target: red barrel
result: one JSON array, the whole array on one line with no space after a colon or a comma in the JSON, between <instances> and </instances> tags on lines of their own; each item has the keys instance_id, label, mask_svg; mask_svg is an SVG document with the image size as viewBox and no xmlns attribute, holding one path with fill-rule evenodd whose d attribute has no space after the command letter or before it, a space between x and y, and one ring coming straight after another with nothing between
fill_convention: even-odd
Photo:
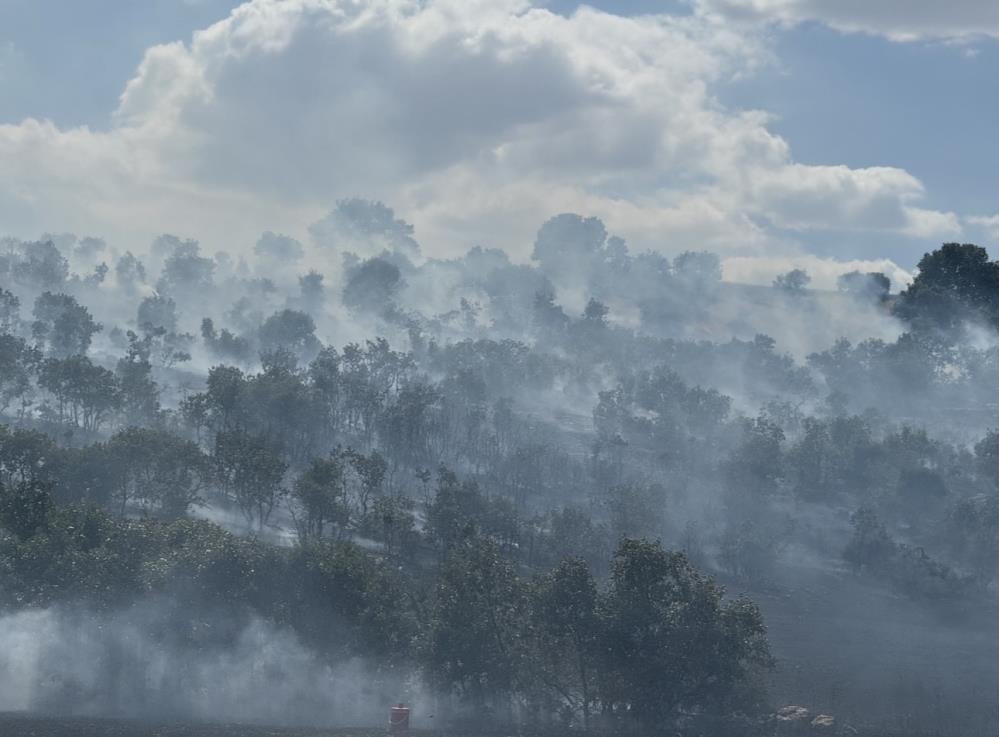
<instances>
[{"instance_id":1,"label":"red barrel","mask_svg":"<svg viewBox=\"0 0 999 737\"><path fill-rule=\"evenodd\" d=\"M392 734L403 734L408 731L410 718L410 709L402 703L400 703L390 709L389 732Z\"/></svg>"}]
</instances>

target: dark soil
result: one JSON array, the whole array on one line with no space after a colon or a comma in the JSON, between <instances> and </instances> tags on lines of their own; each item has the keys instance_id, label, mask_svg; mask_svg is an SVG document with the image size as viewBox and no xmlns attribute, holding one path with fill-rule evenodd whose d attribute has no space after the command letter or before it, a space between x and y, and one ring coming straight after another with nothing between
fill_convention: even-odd
<instances>
[{"instance_id":1,"label":"dark soil","mask_svg":"<svg viewBox=\"0 0 999 737\"><path fill-rule=\"evenodd\" d=\"M316 728L281 728L261 726L226 724L209 724L161 723L111 719L47 717L19 714L0 714L0 736L5 737L386 737L386 729L355 728L326 729ZM420 732L414 732L415 737L419 737Z\"/></svg>"}]
</instances>

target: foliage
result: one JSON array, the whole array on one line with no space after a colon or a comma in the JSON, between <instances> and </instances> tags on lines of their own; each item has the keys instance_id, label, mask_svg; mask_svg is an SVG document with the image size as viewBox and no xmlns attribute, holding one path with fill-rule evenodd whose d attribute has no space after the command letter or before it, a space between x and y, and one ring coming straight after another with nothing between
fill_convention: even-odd
<instances>
[{"instance_id":1,"label":"foliage","mask_svg":"<svg viewBox=\"0 0 999 737\"><path fill-rule=\"evenodd\" d=\"M746 600L723 601L721 588L695 570L681 553L669 553L657 544L638 540L626 540L614 555L609 590L601 608L606 630L603 658L602 690L604 705L615 713L628 714L646 726L659 725L682 714L724 708L752 708L752 695L743 691L755 670L768 667L771 662L760 611Z\"/></svg>"},{"instance_id":2,"label":"foliage","mask_svg":"<svg viewBox=\"0 0 999 737\"><path fill-rule=\"evenodd\" d=\"M70 295L45 291L36 298L33 310L34 321L32 325L32 334L40 347L55 359L85 355L90 346L93 335L101 330L102 326L94 321L88 309Z\"/></svg>"},{"instance_id":3,"label":"foliage","mask_svg":"<svg viewBox=\"0 0 999 737\"><path fill-rule=\"evenodd\" d=\"M918 274L911 284L899 297L896 313L913 324L916 329L951 331L952 336L956 338L961 321L982 320L994 324L999 314L999 264L990 260L985 249L972 244L946 243L941 248L923 256L918 265Z\"/></svg>"}]
</instances>

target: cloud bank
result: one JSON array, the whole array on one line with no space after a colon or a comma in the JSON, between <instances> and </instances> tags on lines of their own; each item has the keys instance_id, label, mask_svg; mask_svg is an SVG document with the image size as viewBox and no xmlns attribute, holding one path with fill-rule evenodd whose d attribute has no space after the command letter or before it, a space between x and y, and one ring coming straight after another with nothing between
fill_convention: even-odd
<instances>
[{"instance_id":1,"label":"cloud bank","mask_svg":"<svg viewBox=\"0 0 999 737\"><path fill-rule=\"evenodd\" d=\"M733 20L774 22L791 25L807 22L818 22L843 32L857 32L882 36L900 42L927 40L968 41L988 37L999 37L999 4L980 0L952 0L946 3L935 0L696 0L697 9L703 13L715 13Z\"/></svg>"},{"instance_id":2,"label":"cloud bank","mask_svg":"<svg viewBox=\"0 0 999 737\"><path fill-rule=\"evenodd\" d=\"M718 12L626 18L584 7L567 17L515 0L252 0L190 40L150 48L124 91L108 130L64 129L41 119L0 126L0 157L6 172L0 184L0 221L17 236L60 230L106 235L120 246L142 247L159 232L178 231L201 238L211 248L248 249L265 229L307 238L306 228L341 198L357 194L389 202L415 226L427 254L450 256L477 244L500 247L525 259L538 226L555 212L576 211L600 217L635 247L674 251L708 248L732 256L795 254L811 230L884 233L938 240L960 234L959 216L930 208L921 182L901 168L806 165L795 161L787 142L770 131L765 111L725 109L715 94L717 87L770 62L767 34L732 22L724 14L771 13L791 23L796 2L711 0L704 5Z\"/></svg>"}]
</instances>

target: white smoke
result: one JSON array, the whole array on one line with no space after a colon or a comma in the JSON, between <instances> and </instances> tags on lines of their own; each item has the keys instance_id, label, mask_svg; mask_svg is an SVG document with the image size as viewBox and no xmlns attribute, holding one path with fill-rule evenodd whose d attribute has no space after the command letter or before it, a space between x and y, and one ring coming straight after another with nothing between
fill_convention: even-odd
<instances>
[{"instance_id":1,"label":"white smoke","mask_svg":"<svg viewBox=\"0 0 999 737\"><path fill-rule=\"evenodd\" d=\"M231 622L204 622L180 635L163 614L165 602L150 601L116 613L88 613L66 607L23 610L0 618L0 711L25 711L79 715L112 715L141 718L163 717L199 720L321 725L380 724L386 717L387 705L412 695L416 685L396 679L390 682L358 659L329 665L305 648L292 632L255 617L236 628L230 637L218 638L216 630L225 631Z\"/></svg>"}]
</instances>

